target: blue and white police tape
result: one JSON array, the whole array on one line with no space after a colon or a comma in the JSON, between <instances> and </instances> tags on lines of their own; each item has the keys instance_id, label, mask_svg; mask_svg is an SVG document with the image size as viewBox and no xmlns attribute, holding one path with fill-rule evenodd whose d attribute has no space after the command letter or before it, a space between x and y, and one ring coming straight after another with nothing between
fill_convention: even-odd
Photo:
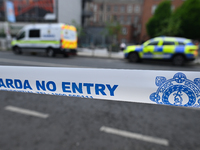
<instances>
[{"instance_id":1,"label":"blue and white police tape","mask_svg":"<svg viewBox=\"0 0 200 150\"><path fill-rule=\"evenodd\" d=\"M94 69L72 68L64 68L42 67L27 67L5 66L0 66L0 90L21 92L42 94L46 94L78 97L85 98L89 98L124 101L144 103L159 104L190 107L200 107L200 72L191 72L183 71L185 72L165 71L139 70L127 70L105 69Z\"/></svg>"}]
</instances>

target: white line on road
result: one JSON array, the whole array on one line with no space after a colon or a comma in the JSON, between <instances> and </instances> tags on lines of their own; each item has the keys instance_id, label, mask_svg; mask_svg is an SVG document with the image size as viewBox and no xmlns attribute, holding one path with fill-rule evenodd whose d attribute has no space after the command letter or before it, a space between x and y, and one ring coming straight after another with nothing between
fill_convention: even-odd
<instances>
[{"instance_id":1,"label":"white line on road","mask_svg":"<svg viewBox=\"0 0 200 150\"><path fill-rule=\"evenodd\" d=\"M170 145L169 144L168 140L155 137L147 136L140 134L130 132L116 129L108 127L102 126L100 129L100 131L108 133L117 135L121 136L135 139L144 141L158 144L166 146Z\"/></svg>"},{"instance_id":2,"label":"white line on road","mask_svg":"<svg viewBox=\"0 0 200 150\"><path fill-rule=\"evenodd\" d=\"M46 119L46 118L50 116L47 114L45 114L38 112L30 110L20 108L12 106L6 106L5 109L6 110L14 112L23 114L28 115L29 115L42 118Z\"/></svg>"}]
</instances>

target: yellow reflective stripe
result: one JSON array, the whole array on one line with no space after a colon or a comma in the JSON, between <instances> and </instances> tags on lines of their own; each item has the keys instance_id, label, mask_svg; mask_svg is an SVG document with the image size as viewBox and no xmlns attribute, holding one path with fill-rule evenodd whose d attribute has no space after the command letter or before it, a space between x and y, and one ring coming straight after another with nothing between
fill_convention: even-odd
<instances>
[{"instance_id":1,"label":"yellow reflective stripe","mask_svg":"<svg viewBox=\"0 0 200 150\"><path fill-rule=\"evenodd\" d=\"M195 54L196 53L195 50L197 51L198 50L198 46L194 46L196 45L192 46L185 46L185 48L184 52L187 54ZM190 51L190 50L194 50L195 51Z\"/></svg>"},{"instance_id":2,"label":"yellow reflective stripe","mask_svg":"<svg viewBox=\"0 0 200 150\"><path fill-rule=\"evenodd\" d=\"M64 48L77 48L77 42L75 41L63 41L62 46Z\"/></svg>"},{"instance_id":3,"label":"yellow reflective stripe","mask_svg":"<svg viewBox=\"0 0 200 150\"><path fill-rule=\"evenodd\" d=\"M143 54L145 54L143 52L139 52L139 57L142 58L143 58Z\"/></svg>"},{"instance_id":4,"label":"yellow reflective stripe","mask_svg":"<svg viewBox=\"0 0 200 150\"><path fill-rule=\"evenodd\" d=\"M63 27L62 25L62 29L70 30L75 31L76 31L76 28L73 26L68 25L64 25Z\"/></svg>"},{"instance_id":5,"label":"yellow reflective stripe","mask_svg":"<svg viewBox=\"0 0 200 150\"><path fill-rule=\"evenodd\" d=\"M175 53L175 46L166 45L164 46L163 47L163 51L161 52L166 53L171 53L171 54Z\"/></svg>"},{"instance_id":6,"label":"yellow reflective stripe","mask_svg":"<svg viewBox=\"0 0 200 150\"><path fill-rule=\"evenodd\" d=\"M163 39L162 37L157 37L152 40L154 41L159 41Z\"/></svg>"},{"instance_id":7,"label":"yellow reflective stripe","mask_svg":"<svg viewBox=\"0 0 200 150\"><path fill-rule=\"evenodd\" d=\"M136 47L134 46L128 46L126 52L128 53L134 51L135 51Z\"/></svg>"},{"instance_id":8,"label":"yellow reflective stripe","mask_svg":"<svg viewBox=\"0 0 200 150\"><path fill-rule=\"evenodd\" d=\"M146 47L143 49L144 54L145 53L149 52L153 53L155 48L155 46L150 45Z\"/></svg>"},{"instance_id":9,"label":"yellow reflective stripe","mask_svg":"<svg viewBox=\"0 0 200 150\"><path fill-rule=\"evenodd\" d=\"M152 54L157 55L163 54L163 52L155 52Z\"/></svg>"},{"instance_id":10,"label":"yellow reflective stripe","mask_svg":"<svg viewBox=\"0 0 200 150\"><path fill-rule=\"evenodd\" d=\"M161 39L158 43L158 46L162 46L163 42Z\"/></svg>"}]
</instances>

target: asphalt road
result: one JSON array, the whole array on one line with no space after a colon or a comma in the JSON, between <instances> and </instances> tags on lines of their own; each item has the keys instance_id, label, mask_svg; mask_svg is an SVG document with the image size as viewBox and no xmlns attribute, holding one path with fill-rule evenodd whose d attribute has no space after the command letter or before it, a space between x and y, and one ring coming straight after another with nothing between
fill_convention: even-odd
<instances>
[{"instance_id":1,"label":"asphalt road","mask_svg":"<svg viewBox=\"0 0 200 150\"><path fill-rule=\"evenodd\" d=\"M187 108L166 106L112 101L93 99L85 99L79 98L32 94L0 91L0 150L64 150L68 149L73 150L88 150L92 149L99 150L196 150L200 149L200 145L199 141L200 137L200 109ZM81 57L81 56L66 58L59 56L55 58L49 58L42 55L32 55L28 54L20 55L15 55L10 52L0 52L0 65L28 66L71 67L94 68L136 69L160 70L193 71L200 71L200 65L188 64L183 67L175 67L166 62L159 62L145 61L139 64L131 64L124 60Z\"/></svg>"}]
</instances>

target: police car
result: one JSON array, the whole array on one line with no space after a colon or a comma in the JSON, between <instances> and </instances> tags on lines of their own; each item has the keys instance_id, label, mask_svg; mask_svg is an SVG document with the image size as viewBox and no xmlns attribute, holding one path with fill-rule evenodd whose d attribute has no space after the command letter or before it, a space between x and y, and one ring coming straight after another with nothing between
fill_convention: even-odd
<instances>
[{"instance_id":1,"label":"police car","mask_svg":"<svg viewBox=\"0 0 200 150\"><path fill-rule=\"evenodd\" d=\"M138 62L142 59L166 59L171 60L173 64L179 66L183 65L186 61L191 61L198 57L198 46L194 45L190 39L174 37L157 37L147 41L141 45L139 45L127 46L125 50L124 51L125 58L129 60L131 62Z\"/></svg>"}]
</instances>

